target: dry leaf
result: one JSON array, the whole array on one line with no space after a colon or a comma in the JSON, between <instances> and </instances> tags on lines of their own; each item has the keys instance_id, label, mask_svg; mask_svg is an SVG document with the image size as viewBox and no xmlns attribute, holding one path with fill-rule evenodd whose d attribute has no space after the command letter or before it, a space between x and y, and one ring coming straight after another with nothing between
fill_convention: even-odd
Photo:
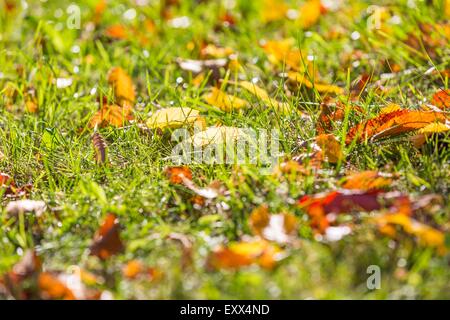
<instances>
[{"instance_id":1,"label":"dry leaf","mask_svg":"<svg viewBox=\"0 0 450 320\"><path fill-rule=\"evenodd\" d=\"M320 149L324 156L325 160L331 163L336 163L343 159L343 155L340 143L333 134L320 134L315 139L317 145Z\"/></svg>"},{"instance_id":2,"label":"dry leaf","mask_svg":"<svg viewBox=\"0 0 450 320\"><path fill-rule=\"evenodd\" d=\"M274 99L269 97L267 91L257 86L253 83L246 81L239 81L237 84L243 88L247 90L256 97L261 100L270 107L274 108L276 110L281 113L289 113L293 110L290 104L286 102L280 102Z\"/></svg>"},{"instance_id":3,"label":"dry leaf","mask_svg":"<svg viewBox=\"0 0 450 320\"><path fill-rule=\"evenodd\" d=\"M71 290L64 284L55 276L50 273L46 272L39 273L38 282L40 293L42 299L63 300L75 300L75 297Z\"/></svg>"},{"instance_id":4,"label":"dry leaf","mask_svg":"<svg viewBox=\"0 0 450 320\"><path fill-rule=\"evenodd\" d=\"M414 236L418 239L420 243L426 246L435 247L442 253L446 253L445 242L445 237L444 233L438 230L417 221L413 219L409 216L402 213L388 213L374 218L373 220L378 226L381 232L395 238L396 232L394 226L400 226L405 232Z\"/></svg>"},{"instance_id":5,"label":"dry leaf","mask_svg":"<svg viewBox=\"0 0 450 320\"><path fill-rule=\"evenodd\" d=\"M212 87L210 92L204 96L204 100L209 104L218 108L224 111L229 112L233 110L238 110L248 106L248 102L235 96L229 95L225 93L216 87Z\"/></svg>"},{"instance_id":6,"label":"dry leaf","mask_svg":"<svg viewBox=\"0 0 450 320\"><path fill-rule=\"evenodd\" d=\"M343 94L345 90L335 85L332 85L315 82L314 83L309 80L307 75L303 73L295 72L288 72L288 78L298 84L306 86L307 88L314 89L321 93L332 93L338 95Z\"/></svg>"},{"instance_id":7,"label":"dry leaf","mask_svg":"<svg viewBox=\"0 0 450 320\"><path fill-rule=\"evenodd\" d=\"M264 0L262 4L261 17L262 21L265 23L282 20L286 19L286 15L289 9L288 5L282 0Z\"/></svg>"},{"instance_id":8,"label":"dry leaf","mask_svg":"<svg viewBox=\"0 0 450 320\"><path fill-rule=\"evenodd\" d=\"M299 8L299 12L298 23L303 29L311 28L310 27L316 24L319 20L322 14L322 8L321 1L319 0L308 0Z\"/></svg>"},{"instance_id":9,"label":"dry leaf","mask_svg":"<svg viewBox=\"0 0 450 320\"><path fill-rule=\"evenodd\" d=\"M389 187L392 183L391 175L383 174L379 172L375 171L365 171L361 172L357 172L348 176L344 177L344 181L341 186L346 189L357 190L365 190L363 191L374 190L385 189Z\"/></svg>"},{"instance_id":10,"label":"dry leaf","mask_svg":"<svg viewBox=\"0 0 450 320\"><path fill-rule=\"evenodd\" d=\"M199 110L197 110L185 107L171 107L169 108L161 109L152 114L146 122L147 126L152 129L178 128L183 126L187 124L200 123L205 120L200 116Z\"/></svg>"},{"instance_id":11,"label":"dry leaf","mask_svg":"<svg viewBox=\"0 0 450 320\"><path fill-rule=\"evenodd\" d=\"M254 209L249 218L249 223L252 229L253 233L264 238L264 239L281 243L286 243L291 239L296 229L296 217L289 213L277 214L269 214L267 205L263 205L255 209Z\"/></svg>"},{"instance_id":12,"label":"dry leaf","mask_svg":"<svg viewBox=\"0 0 450 320\"><path fill-rule=\"evenodd\" d=\"M118 67L114 67L109 71L108 76L108 82L112 87L114 91L115 99L116 103L123 107L126 107L126 104L129 108L135 101L135 92L133 83L130 77L122 68Z\"/></svg>"},{"instance_id":13,"label":"dry leaf","mask_svg":"<svg viewBox=\"0 0 450 320\"><path fill-rule=\"evenodd\" d=\"M97 164L102 164L106 163L107 159L107 154L106 143L103 137L97 132L95 132L92 136L92 143L95 153L95 160Z\"/></svg>"},{"instance_id":14,"label":"dry leaf","mask_svg":"<svg viewBox=\"0 0 450 320\"><path fill-rule=\"evenodd\" d=\"M188 166L173 166L165 169L165 173L172 184L182 184L184 183L184 179L192 180L192 173Z\"/></svg>"},{"instance_id":15,"label":"dry leaf","mask_svg":"<svg viewBox=\"0 0 450 320\"><path fill-rule=\"evenodd\" d=\"M20 214L33 212L37 218L38 217L39 217L46 211L47 207L45 202L43 201L33 200L23 199L25 200L10 201L6 207L6 212L11 216L17 216Z\"/></svg>"},{"instance_id":16,"label":"dry leaf","mask_svg":"<svg viewBox=\"0 0 450 320\"><path fill-rule=\"evenodd\" d=\"M205 131L201 131L195 134L191 138L191 142L194 147L202 147L210 145L215 145L234 144L236 141L241 140L249 141L251 144L251 138L248 134L246 129L234 127L220 126L222 127L208 127Z\"/></svg>"},{"instance_id":17,"label":"dry leaf","mask_svg":"<svg viewBox=\"0 0 450 320\"><path fill-rule=\"evenodd\" d=\"M208 259L208 266L217 269L238 269L242 267L249 266L253 264L257 264L263 268L268 269L275 267L276 263L284 257L284 254L282 250L276 246L269 243L263 240L253 240L255 241L233 243L225 247L220 247L211 253Z\"/></svg>"},{"instance_id":18,"label":"dry leaf","mask_svg":"<svg viewBox=\"0 0 450 320\"><path fill-rule=\"evenodd\" d=\"M414 111L404 109L380 115L379 116L358 124L350 129L347 134L346 143L351 143L355 138L359 141L372 138L373 139L396 135L423 128L434 122L445 122L445 115L442 113L430 111Z\"/></svg>"},{"instance_id":19,"label":"dry leaf","mask_svg":"<svg viewBox=\"0 0 450 320\"><path fill-rule=\"evenodd\" d=\"M122 107L115 105L104 105L100 110L93 115L90 121L89 125L91 128L100 127L104 127L110 125L117 127L123 127L128 121L132 119L131 112L131 108L127 107Z\"/></svg>"},{"instance_id":20,"label":"dry leaf","mask_svg":"<svg viewBox=\"0 0 450 320\"><path fill-rule=\"evenodd\" d=\"M98 257L103 260L105 260L115 254L123 251L124 247L119 235L120 227L118 220L115 215L110 213L107 217L94 237L92 245L90 247L90 254Z\"/></svg>"},{"instance_id":21,"label":"dry leaf","mask_svg":"<svg viewBox=\"0 0 450 320\"><path fill-rule=\"evenodd\" d=\"M445 109L450 108L450 90L445 90L441 89L434 94L431 100L431 103L435 106L441 109Z\"/></svg>"}]
</instances>

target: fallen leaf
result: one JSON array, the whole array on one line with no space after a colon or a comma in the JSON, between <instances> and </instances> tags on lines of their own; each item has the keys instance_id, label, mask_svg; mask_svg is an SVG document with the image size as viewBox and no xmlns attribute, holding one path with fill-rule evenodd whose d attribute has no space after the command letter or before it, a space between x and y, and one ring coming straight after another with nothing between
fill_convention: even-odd
<instances>
[{"instance_id":1,"label":"fallen leaf","mask_svg":"<svg viewBox=\"0 0 450 320\"><path fill-rule=\"evenodd\" d=\"M350 143L355 139L359 141L372 138L372 139L376 139L389 136L393 136L422 128L434 122L445 122L445 115L442 113L430 111L414 111L403 109L389 113L381 114L378 116L358 124L350 129L347 134L346 143Z\"/></svg>"},{"instance_id":2,"label":"fallen leaf","mask_svg":"<svg viewBox=\"0 0 450 320\"><path fill-rule=\"evenodd\" d=\"M184 179L192 180L192 173L188 166L173 166L172 167L168 167L165 169L165 173L169 179L169 181L173 184L182 184L184 183Z\"/></svg>"},{"instance_id":3,"label":"fallen leaf","mask_svg":"<svg viewBox=\"0 0 450 320\"><path fill-rule=\"evenodd\" d=\"M395 237L396 233L394 226L399 226L407 233L416 237L420 243L426 246L435 247L442 253L446 253L445 242L445 237L444 233L438 230L417 221L407 215L400 213L389 213L384 215L376 216L373 220L378 226L382 233Z\"/></svg>"},{"instance_id":4,"label":"fallen leaf","mask_svg":"<svg viewBox=\"0 0 450 320\"><path fill-rule=\"evenodd\" d=\"M446 110L444 109L450 108L450 90L446 90L441 89L435 93L432 98L431 101L432 104L437 107Z\"/></svg>"},{"instance_id":5,"label":"fallen leaf","mask_svg":"<svg viewBox=\"0 0 450 320\"><path fill-rule=\"evenodd\" d=\"M320 134L315 139L317 145L320 149L324 156L325 160L331 163L336 163L343 159L343 155L340 143L333 134Z\"/></svg>"},{"instance_id":6,"label":"fallen leaf","mask_svg":"<svg viewBox=\"0 0 450 320\"><path fill-rule=\"evenodd\" d=\"M297 20L298 23L301 28L305 29L309 28L314 25L318 22L322 14L322 5L320 0L307 0L299 9L299 16Z\"/></svg>"},{"instance_id":7,"label":"fallen leaf","mask_svg":"<svg viewBox=\"0 0 450 320\"><path fill-rule=\"evenodd\" d=\"M107 159L107 149L106 143L103 137L97 132L95 132L92 136L91 141L92 139L92 143L95 153L95 160L97 164L102 164L106 163Z\"/></svg>"},{"instance_id":8,"label":"fallen leaf","mask_svg":"<svg viewBox=\"0 0 450 320\"><path fill-rule=\"evenodd\" d=\"M253 83L246 81L239 81L237 84L243 88L247 90L257 98L261 100L270 107L274 108L276 110L281 113L289 113L293 110L290 104L286 102L280 102L274 99L269 97L267 91L257 86Z\"/></svg>"},{"instance_id":9,"label":"fallen leaf","mask_svg":"<svg viewBox=\"0 0 450 320\"><path fill-rule=\"evenodd\" d=\"M229 112L233 110L238 110L247 106L248 106L248 102L235 96L229 95L225 93L216 87L212 87L210 92L204 96L204 100L209 104L218 108L224 111Z\"/></svg>"},{"instance_id":10,"label":"fallen leaf","mask_svg":"<svg viewBox=\"0 0 450 320\"><path fill-rule=\"evenodd\" d=\"M362 172L357 172L353 174L346 176L342 185L343 189L357 190L361 190L365 191L374 190L385 189L389 187L392 183L391 175L383 174L379 172L375 171L364 171Z\"/></svg>"},{"instance_id":11,"label":"fallen leaf","mask_svg":"<svg viewBox=\"0 0 450 320\"><path fill-rule=\"evenodd\" d=\"M120 226L118 220L115 215L110 213L106 217L100 228L94 237L92 245L90 247L90 254L98 257L103 260L110 258L111 256L124 250L124 246L120 238L119 229L120 231Z\"/></svg>"},{"instance_id":12,"label":"fallen leaf","mask_svg":"<svg viewBox=\"0 0 450 320\"><path fill-rule=\"evenodd\" d=\"M236 143L238 140L251 142L251 138L248 134L247 129L234 127L221 126L219 127L210 127L203 131L198 132L194 134L191 138L191 142L194 147L202 147L210 145L228 145Z\"/></svg>"},{"instance_id":13,"label":"fallen leaf","mask_svg":"<svg viewBox=\"0 0 450 320\"><path fill-rule=\"evenodd\" d=\"M283 1L281 0L265 0L262 2L261 17L262 21L265 23L282 20L286 19L286 15L289 9L288 5Z\"/></svg>"},{"instance_id":14,"label":"fallen leaf","mask_svg":"<svg viewBox=\"0 0 450 320\"><path fill-rule=\"evenodd\" d=\"M273 269L278 261L284 257L284 254L282 250L276 246L269 243L263 240L256 240L252 241L248 241L229 244L227 247L222 246L212 252L208 258L208 266L214 269L238 269L242 267L249 266L253 264L257 264L263 268L268 269Z\"/></svg>"},{"instance_id":15,"label":"fallen leaf","mask_svg":"<svg viewBox=\"0 0 450 320\"><path fill-rule=\"evenodd\" d=\"M178 128L183 126L187 124L199 123L204 121L200 114L198 110L193 109L185 107L171 107L169 108L161 109L152 114L146 122L147 126L152 129Z\"/></svg>"},{"instance_id":16,"label":"fallen leaf","mask_svg":"<svg viewBox=\"0 0 450 320\"><path fill-rule=\"evenodd\" d=\"M39 217L46 211L47 207L45 202L43 201L33 200L23 199L25 200L10 201L6 207L6 212L11 216L17 216L20 214L33 212L37 218L38 217Z\"/></svg>"},{"instance_id":17,"label":"fallen leaf","mask_svg":"<svg viewBox=\"0 0 450 320\"><path fill-rule=\"evenodd\" d=\"M131 109L127 107L122 107L115 105L104 105L100 110L93 115L89 123L90 128L100 127L104 127L110 125L117 127L123 127L128 121L132 119L131 113Z\"/></svg>"},{"instance_id":18,"label":"fallen leaf","mask_svg":"<svg viewBox=\"0 0 450 320\"><path fill-rule=\"evenodd\" d=\"M55 276L48 272L39 273L38 282L40 293L42 299L63 300L75 300L75 297L71 290L66 286Z\"/></svg>"},{"instance_id":19,"label":"fallen leaf","mask_svg":"<svg viewBox=\"0 0 450 320\"><path fill-rule=\"evenodd\" d=\"M299 85L303 85L308 88L317 90L318 92L323 93L332 93L338 95L340 95L344 93L344 89L334 85L325 84L317 82L311 82L306 74L297 72L291 72L288 72L288 78L293 81Z\"/></svg>"},{"instance_id":20,"label":"fallen leaf","mask_svg":"<svg viewBox=\"0 0 450 320\"><path fill-rule=\"evenodd\" d=\"M135 91L133 83L130 77L122 68L118 67L114 67L109 71L108 76L108 83L113 87L116 103L123 107L127 104L128 106L132 105L135 101Z\"/></svg>"},{"instance_id":21,"label":"fallen leaf","mask_svg":"<svg viewBox=\"0 0 450 320\"><path fill-rule=\"evenodd\" d=\"M253 233L267 240L282 243L289 242L296 230L296 217L289 213L275 214L270 214L267 206L263 205L253 210L250 216L249 221L250 226L252 229Z\"/></svg>"},{"instance_id":22,"label":"fallen leaf","mask_svg":"<svg viewBox=\"0 0 450 320\"><path fill-rule=\"evenodd\" d=\"M129 37L127 29L122 25L120 24L116 24L108 27L105 31L105 35L110 38L118 40L124 40L128 38Z\"/></svg>"}]
</instances>

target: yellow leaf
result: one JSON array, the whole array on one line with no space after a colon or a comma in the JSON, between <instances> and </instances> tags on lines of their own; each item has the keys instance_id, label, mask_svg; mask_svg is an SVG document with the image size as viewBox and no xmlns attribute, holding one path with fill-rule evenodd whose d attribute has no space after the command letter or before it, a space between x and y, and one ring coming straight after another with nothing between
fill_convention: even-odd
<instances>
[{"instance_id":1,"label":"yellow leaf","mask_svg":"<svg viewBox=\"0 0 450 320\"><path fill-rule=\"evenodd\" d=\"M339 141L331 134L322 134L316 137L316 142L318 146L319 146L328 162L332 163L336 163L343 158L343 155Z\"/></svg>"},{"instance_id":2,"label":"yellow leaf","mask_svg":"<svg viewBox=\"0 0 450 320\"><path fill-rule=\"evenodd\" d=\"M425 134L440 133L445 132L450 130L450 126L448 124L440 123L431 123L426 126L422 128L418 131L421 134Z\"/></svg>"},{"instance_id":3,"label":"yellow leaf","mask_svg":"<svg viewBox=\"0 0 450 320\"><path fill-rule=\"evenodd\" d=\"M200 147L210 145L219 145L227 143L233 143L239 139L249 139L250 137L247 133L245 129L234 127L221 126L219 127L211 127L203 131L197 133L192 136L191 141L195 147Z\"/></svg>"},{"instance_id":4,"label":"yellow leaf","mask_svg":"<svg viewBox=\"0 0 450 320\"><path fill-rule=\"evenodd\" d=\"M209 104L218 108L224 111L230 111L248 106L248 102L235 96L229 95L223 92L217 88L213 87L210 93L204 96L205 101Z\"/></svg>"},{"instance_id":5,"label":"yellow leaf","mask_svg":"<svg viewBox=\"0 0 450 320\"><path fill-rule=\"evenodd\" d=\"M337 95L343 94L344 93L344 89L335 85L332 85L320 83L314 83L309 80L305 74L297 72L288 72L288 78L295 82L296 82L300 85L304 85L308 88L313 88L317 90L319 92L329 93L333 93Z\"/></svg>"},{"instance_id":6,"label":"yellow leaf","mask_svg":"<svg viewBox=\"0 0 450 320\"><path fill-rule=\"evenodd\" d=\"M146 122L146 125L150 128L154 129L159 128L159 129L172 128L177 128L181 127L186 124L191 124L198 121L201 117L198 110L193 109L185 107L171 107L156 111Z\"/></svg>"},{"instance_id":7,"label":"yellow leaf","mask_svg":"<svg viewBox=\"0 0 450 320\"><path fill-rule=\"evenodd\" d=\"M272 98L270 98L266 90L263 89L250 82L246 81L239 81L238 85L247 90L256 97L264 102L269 106L274 108L276 110L281 113L288 113L292 111L292 108L290 104L285 102L280 102Z\"/></svg>"},{"instance_id":8,"label":"yellow leaf","mask_svg":"<svg viewBox=\"0 0 450 320\"><path fill-rule=\"evenodd\" d=\"M289 69L305 72L305 64L312 73L312 64L308 60L303 57L301 50L297 48L293 48L295 41L291 38L280 40L272 40L268 41L261 46L267 55L268 59L272 64L281 66L281 67L285 66Z\"/></svg>"},{"instance_id":9,"label":"yellow leaf","mask_svg":"<svg viewBox=\"0 0 450 320\"><path fill-rule=\"evenodd\" d=\"M289 8L285 2L281 0L264 0L261 13L261 17L263 22L266 23L274 21L282 20L286 18L286 14Z\"/></svg>"},{"instance_id":10,"label":"yellow leaf","mask_svg":"<svg viewBox=\"0 0 450 320\"><path fill-rule=\"evenodd\" d=\"M300 7L299 12L298 24L304 29L308 28L312 26L318 22L321 16L321 1L319 0L309 0Z\"/></svg>"},{"instance_id":11,"label":"yellow leaf","mask_svg":"<svg viewBox=\"0 0 450 320\"><path fill-rule=\"evenodd\" d=\"M437 248L441 251L445 251L445 235L440 231L417 221L406 215L401 213L395 213L393 214L386 214L375 218L375 221L382 230L387 226L391 225L395 226L396 225L401 226L405 232L414 236L424 245Z\"/></svg>"},{"instance_id":12,"label":"yellow leaf","mask_svg":"<svg viewBox=\"0 0 450 320\"><path fill-rule=\"evenodd\" d=\"M380 110L380 114L384 114L396 111L401 110L401 107L397 104L391 103L387 105Z\"/></svg>"}]
</instances>

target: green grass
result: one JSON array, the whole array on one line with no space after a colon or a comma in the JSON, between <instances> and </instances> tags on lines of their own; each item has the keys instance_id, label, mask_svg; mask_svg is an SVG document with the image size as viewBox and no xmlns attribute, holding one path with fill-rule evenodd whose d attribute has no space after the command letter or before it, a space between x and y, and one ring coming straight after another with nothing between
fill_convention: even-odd
<instances>
[{"instance_id":1,"label":"green grass","mask_svg":"<svg viewBox=\"0 0 450 320\"><path fill-rule=\"evenodd\" d=\"M0 14L0 148L5 156L0 162L0 171L12 176L18 185L33 183L33 190L29 198L44 200L50 208L40 220L18 221L3 210L0 214L0 273L10 270L25 250L34 248L42 258L46 270L64 271L74 264L108 279L100 287L111 292L115 298L162 299L218 299L293 299L316 298L320 299L359 298L365 299L450 298L449 255L438 255L433 249L419 245L408 235L396 241L380 235L371 223L358 225L350 235L335 243L315 241L307 216L295 203L300 196L334 189L347 170L376 170L398 174L390 189L403 192L413 197L435 193L443 196L443 204L430 219L448 235L449 215L450 155L447 136L442 143L430 143L421 150L402 140L357 143L344 148L346 159L339 165L326 164L318 176L286 176L260 175L260 168L197 164L191 167L196 183L203 186L218 179L229 192L202 209L197 209L188 201L191 192L184 187L171 185L164 173L173 144L168 133L161 134L142 130L135 123L145 121L158 106L182 106L202 110L209 126L219 122L229 126L278 129L286 159L304 151L298 144L316 137L315 124L323 96L306 88L287 94L281 85L284 81L270 65L259 41L295 37L298 46L315 57L315 66L325 81L348 88L351 82L364 73L373 74L373 83L390 71L388 63L399 65L402 71L382 83L391 90L383 94L372 84L358 103L365 114L348 113L348 127L376 115L389 101L415 110L439 88L448 88L448 79L437 73L425 73L434 65L439 70L450 69L448 39L431 54L425 47L413 49L402 42L410 32L420 35L419 23L440 23L445 20L440 0L430 5L417 1L417 8L409 8L406 1L376 1L389 7L392 16L400 16L402 22L385 35L368 32L366 8L371 1L349 1L342 10L327 13L307 33L288 20L263 25L259 17L259 2L239 0L231 11L237 18L236 28L214 31L219 15L226 11L220 1L184 1L174 10L175 16L189 16L191 24L187 29L173 29L160 18L159 1L150 1L151 5L136 7L133 1L111 0L98 28L91 32L86 31L96 0L76 1L81 9L81 31L66 28L68 1L28 1L28 10ZM189 74L177 67L176 57L198 59L198 47L189 52L186 44L203 40L233 48L243 66L241 77L247 80L260 78L259 84L280 101L286 101L311 116L312 120L306 121L296 114L278 115L249 94L230 87L230 91L252 103L247 111L226 113L206 109L201 95L208 90L191 86ZM287 247L288 257L270 271L253 266L235 271L209 271L205 266L208 254L216 245L238 240L251 233L247 220L253 208L266 203L273 213L287 211L296 215L300 222L298 247ZM113 93L107 82L108 69L121 65L133 78L138 98L134 113L137 122L123 128L106 127L99 130L108 143L109 167L95 164L88 121L98 108L97 97L103 95L112 100ZM87 254L93 236L107 212L114 212L119 218L126 251L103 263ZM117 22L141 28L138 17L153 19L161 32L149 35L149 44L142 45L136 38L120 41L111 40L104 36L104 28ZM157 282L127 280L121 276L121 267L132 258L163 271L163 278ZM193 243L193 266L182 270L180 245L166 238L172 232L184 233ZM378 290L366 289L367 266L376 264L382 269L382 287ZM29 85L36 88L39 110L36 114L25 112L23 97ZM5 86L9 81L18 89L18 96L12 108L6 108ZM49 79L72 78L73 84L60 90ZM132 6L136 8L138 18L124 23L123 13ZM338 26L344 29L342 37L328 41L326 34ZM341 139L345 136L347 128L342 124L333 132ZM355 49L364 53L356 66ZM351 40L350 33L360 32L359 40ZM175 82L181 76L186 89ZM89 55L94 63L85 62ZM3 209L9 200L4 198Z\"/></svg>"}]
</instances>

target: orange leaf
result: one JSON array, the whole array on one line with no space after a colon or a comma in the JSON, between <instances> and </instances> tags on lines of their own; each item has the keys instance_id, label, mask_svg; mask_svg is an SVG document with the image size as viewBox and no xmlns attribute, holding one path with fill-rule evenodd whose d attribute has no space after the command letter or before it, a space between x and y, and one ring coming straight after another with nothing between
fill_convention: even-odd
<instances>
[{"instance_id":1,"label":"orange leaf","mask_svg":"<svg viewBox=\"0 0 450 320\"><path fill-rule=\"evenodd\" d=\"M445 122L445 115L442 113L430 111L413 111L404 109L388 113L383 114L352 127L347 134L346 141L347 144L351 142L355 137L359 141L371 138L379 138L388 136L392 136L422 128L434 122Z\"/></svg>"},{"instance_id":2,"label":"orange leaf","mask_svg":"<svg viewBox=\"0 0 450 320\"><path fill-rule=\"evenodd\" d=\"M119 24L117 24L115 25L109 26L105 31L105 35L110 38L120 40L124 40L128 38L128 33L124 26Z\"/></svg>"},{"instance_id":3,"label":"orange leaf","mask_svg":"<svg viewBox=\"0 0 450 320\"><path fill-rule=\"evenodd\" d=\"M71 290L64 285L61 281L51 274L47 272L42 272L39 276L38 281L41 297L44 299L56 299L71 300L75 300L75 297Z\"/></svg>"},{"instance_id":4,"label":"orange leaf","mask_svg":"<svg viewBox=\"0 0 450 320\"><path fill-rule=\"evenodd\" d=\"M365 171L359 172L353 174L346 177L342 187L346 189L361 190L367 191L377 189L383 189L388 187L392 184L392 179L376 171Z\"/></svg>"},{"instance_id":5,"label":"orange leaf","mask_svg":"<svg viewBox=\"0 0 450 320\"><path fill-rule=\"evenodd\" d=\"M255 241L233 243L226 247L219 247L218 249L211 253L208 259L208 265L215 269L236 269L254 264L257 264L266 269L272 269L283 256L282 250L276 246L272 245L266 241L262 240L253 240Z\"/></svg>"},{"instance_id":6,"label":"orange leaf","mask_svg":"<svg viewBox=\"0 0 450 320\"><path fill-rule=\"evenodd\" d=\"M192 173L190 169L186 166L174 166L166 168L165 172L167 176L172 184L182 184L184 183L184 179L192 180Z\"/></svg>"},{"instance_id":7,"label":"orange leaf","mask_svg":"<svg viewBox=\"0 0 450 320\"><path fill-rule=\"evenodd\" d=\"M90 254L98 257L103 260L105 260L115 254L123 251L124 247L119 235L120 226L118 221L115 215L110 213L107 217L94 237L93 243L90 247Z\"/></svg>"},{"instance_id":8,"label":"orange leaf","mask_svg":"<svg viewBox=\"0 0 450 320\"><path fill-rule=\"evenodd\" d=\"M93 115L90 121L89 125L92 129L97 126L100 127L104 127L110 125L117 127L121 127L130 120L132 119L131 112L131 108L127 107L122 107L115 105L104 105L100 110Z\"/></svg>"},{"instance_id":9,"label":"orange leaf","mask_svg":"<svg viewBox=\"0 0 450 320\"><path fill-rule=\"evenodd\" d=\"M267 240L274 241L281 243L288 242L296 229L296 219L293 215L288 213L278 214L269 214L267 206L263 205L253 210L252 214L250 215L249 222L252 229L255 234L260 236Z\"/></svg>"},{"instance_id":10,"label":"orange leaf","mask_svg":"<svg viewBox=\"0 0 450 320\"><path fill-rule=\"evenodd\" d=\"M435 106L442 109L450 108L450 90L445 90L441 89L434 94L431 100L431 103Z\"/></svg>"},{"instance_id":11,"label":"orange leaf","mask_svg":"<svg viewBox=\"0 0 450 320\"><path fill-rule=\"evenodd\" d=\"M133 104L135 100L135 95L134 86L132 81L130 77L122 68L118 67L114 67L109 71L108 78L108 82L113 88L115 96L116 102L123 107L125 107L125 103L129 103Z\"/></svg>"}]
</instances>

